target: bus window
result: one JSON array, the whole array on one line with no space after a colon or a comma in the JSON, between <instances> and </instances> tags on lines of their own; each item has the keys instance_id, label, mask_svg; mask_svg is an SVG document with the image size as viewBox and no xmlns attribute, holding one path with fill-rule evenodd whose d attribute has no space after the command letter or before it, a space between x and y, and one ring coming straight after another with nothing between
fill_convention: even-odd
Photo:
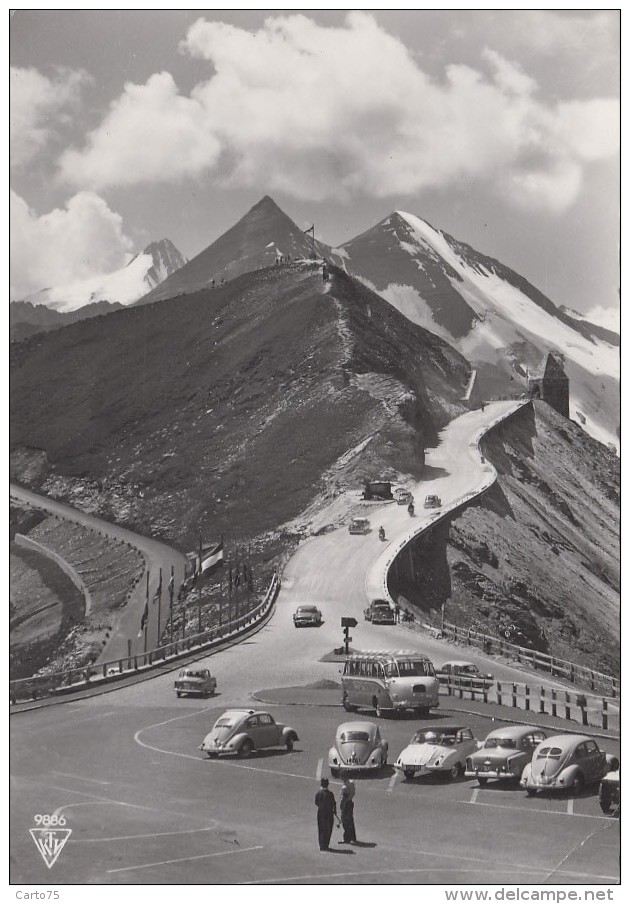
<instances>
[{"instance_id":1,"label":"bus window","mask_svg":"<svg viewBox=\"0 0 630 904\"><path fill-rule=\"evenodd\" d=\"M396 662L390 662L385 665L385 675L390 678L395 678L399 676L398 667Z\"/></svg>"}]
</instances>

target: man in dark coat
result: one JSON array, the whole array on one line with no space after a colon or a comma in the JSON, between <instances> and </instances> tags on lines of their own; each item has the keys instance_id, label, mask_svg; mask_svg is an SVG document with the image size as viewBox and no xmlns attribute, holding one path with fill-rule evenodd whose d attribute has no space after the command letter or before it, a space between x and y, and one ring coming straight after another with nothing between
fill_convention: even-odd
<instances>
[{"instance_id":1,"label":"man in dark coat","mask_svg":"<svg viewBox=\"0 0 630 904\"><path fill-rule=\"evenodd\" d=\"M319 846L321 851L328 851L335 818L337 811L336 801L333 793L328 790L329 780L326 778L322 778L320 783L321 787L316 794L315 799L315 804L317 807L317 819Z\"/></svg>"}]
</instances>

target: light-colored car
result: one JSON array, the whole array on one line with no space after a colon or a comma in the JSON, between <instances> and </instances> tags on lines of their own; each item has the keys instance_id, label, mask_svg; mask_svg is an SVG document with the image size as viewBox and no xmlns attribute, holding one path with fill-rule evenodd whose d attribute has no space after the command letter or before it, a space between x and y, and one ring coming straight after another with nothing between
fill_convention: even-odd
<instances>
[{"instance_id":1,"label":"light-colored car","mask_svg":"<svg viewBox=\"0 0 630 904\"><path fill-rule=\"evenodd\" d=\"M465 776L477 779L479 784L484 785L491 779L502 781L515 781L519 779L526 764L530 762L535 748L547 737L547 732L534 726L515 725L502 727L489 733L481 747L470 755L466 761Z\"/></svg>"},{"instance_id":2,"label":"light-colored car","mask_svg":"<svg viewBox=\"0 0 630 904\"><path fill-rule=\"evenodd\" d=\"M396 488L393 494L394 498L398 505L407 505L414 502L414 498L412 493L408 490L404 488Z\"/></svg>"},{"instance_id":3,"label":"light-colored car","mask_svg":"<svg viewBox=\"0 0 630 904\"><path fill-rule=\"evenodd\" d=\"M270 713L251 710L228 710L216 721L211 731L205 738L199 749L205 752L210 759L221 754L235 754L239 757L249 757L253 751L271 747L284 746L289 751L293 750L294 742L298 740L298 735L294 729L276 722Z\"/></svg>"},{"instance_id":4,"label":"light-colored car","mask_svg":"<svg viewBox=\"0 0 630 904\"><path fill-rule=\"evenodd\" d=\"M356 721L343 723L337 727L334 744L329 751L328 764L332 776L338 776L341 770L366 771L370 772L380 770L387 764L388 752L388 742L381 737L378 725L369 721Z\"/></svg>"},{"instance_id":5,"label":"light-colored car","mask_svg":"<svg viewBox=\"0 0 630 904\"><path fill-rule=\"evenodd\" d=\"M599 790L599 801L602 812L620 817L620 769L609 772L602 778Z\"/></svg>"},{"instance_id":6,"label":"light-colored car","mask_svg":"<svg viewBox=\"0 0 630 904\"><path fill-rule=\"evenodd\" d=\"M303 606L299 606L293 616L294 627L315 626L320 626L322 622L322 613L315 605L304 605Z\"/></svg>"},{"instance_id":7,"label":"light-colored car","mask_svg":"<svg viewBox=\"0 0 630 904\"><path fill-rule=\"evenodd\" d=\"M489 686L494 680L493 675L489 673L482 673L476 664L466 661L450 661L443 664L441 668L435 672L441 684L450 682L462 687L469 687L482 689Z\"/></svg>"},{"instance_id":8,"label":"light-colored car","mask_svg":"<svg viewBox=\"0 0 630 904\"><path fill-rule=\"evenodd\" d=\"M205 696L212 695L216 692L217 683L216 678L211 675L208 669L191 667L181 669L178 676L174 682L174 687L177 697L181 697L183 694L190 695L200 695Z\"/></svg>"},{"instance_id":9,"label":"light-colored car","mask_svg":"<svg viewBox=\"0 0 630 904\"><path fill-rule=\"evenodd\" d=\"M410 743L400 754L394 767L408 779L432 773L441 773L455 779L464 775L464 765L468 756L477 750L479 742L475 739L470 728L461 725L419 729L415 734Z\"/></svg>"},{"instance_id":10,"label":"light-colored car","mask_svg":"<svg viewBox=\"0 0 630 904\"><path fill-rule=\"evenodd\" d=\"M600 782L607 773L618 769L619 764L617 759L600 750L596 741L589 737L576 734L565 734L550 737L543 741L534 751L531 762L524 767L520 783L529 796L540 790L572 790L578 794L588 785Z\"/></svg>"},{"instance_id":11,"label":"light-colored car","mask_svg":"<svg viewBox=\"0 0 630 904\"><path fill-rule=\"evenodd\" d=\"M438 495L430 494L425 497L424 504L424 508L440 508L442 504L441 499Z\"/></svg>"},{"instance_id":12,"label":"light-colored car","mask_svg":"<svg viewBox=\"0 0 630 904\"><path fill-rule=\"evenodd\" d=\"M366 534L370 532L371 528L369 519L356 517L352 519L349 524L348 529L349 533L354 534Z\"/></svg>"},{"instance_id":13,"label":"light-colored car","mask_svg":"<svg viewBox=\"0 0 630 904\"><path fill-rule=\"evenodd\" d=\"M394 611L386 600L374 600L364 611L364 619L375 624L395 624L395 615Z\"/></svg>"}]
</instances>

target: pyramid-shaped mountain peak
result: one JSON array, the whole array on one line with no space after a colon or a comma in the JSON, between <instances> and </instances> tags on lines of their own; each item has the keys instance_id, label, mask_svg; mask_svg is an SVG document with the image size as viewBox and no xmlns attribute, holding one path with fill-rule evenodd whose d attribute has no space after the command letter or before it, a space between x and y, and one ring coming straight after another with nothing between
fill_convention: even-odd
<instances>
[{"instance_id":1,"label":"pyramid-shaped mountain peak","mask_svg":"<svg viewBox=\"0 0 630 904\"><path fill-rule=\"evenodd\" d=\"M244 273L292 260L311 257L313 253L313 241L276 203L270 196L265 195L231 228L174 274L142 298L137 304L143 304L194 292L218 285ZM315 242L315 253L321 257L329 252L328 246Z\"/></svg>"}]
</instances>

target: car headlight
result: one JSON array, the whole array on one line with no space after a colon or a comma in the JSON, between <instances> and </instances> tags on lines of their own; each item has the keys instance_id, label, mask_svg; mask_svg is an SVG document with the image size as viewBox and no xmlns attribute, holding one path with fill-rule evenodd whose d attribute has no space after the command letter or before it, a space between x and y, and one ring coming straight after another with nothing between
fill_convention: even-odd
<instances>
[{"instance_id":1,"label":"car headlight","mask_svg":"<svg viewBox=\"0 0 630 904\"><path fill-rule=\"evenodd\" d=\"M338 764L338 758L335 754L334 756L333 754L332 761L334 764Z\"/></svg>"}]
</instances>

